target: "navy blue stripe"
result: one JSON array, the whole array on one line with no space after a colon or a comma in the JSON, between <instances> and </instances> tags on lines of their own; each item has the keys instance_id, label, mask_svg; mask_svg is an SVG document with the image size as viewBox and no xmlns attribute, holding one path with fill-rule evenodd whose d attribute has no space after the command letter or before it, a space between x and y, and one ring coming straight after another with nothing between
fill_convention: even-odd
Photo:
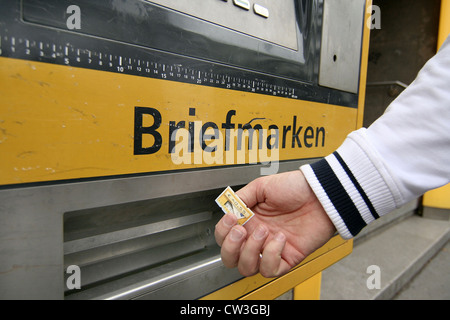
<instances>
[{"instance_id":1,"label":"navy blue stripe","mask_svg":"<svg viewBox=\"0 0 450 320\"><path fill-rule=\"evenodd\" d=\"M326 160L324 159L312 164L311 166L318 180L326 193L328 197L343 220L349 231L354 236L359 233L360 230L366 226L366 224L355 205Z\"/></svg>"},{"instance_id":2,"label":"navy blue stripe","mask_svg":"<svg viewBox=\"0 0 450 320\"><path fill-rule=\"evenodd\" d=\"M370 200L354 176L350 169L342 158L339 154L338 152L333 153L352 182L355 187L358 191L369 209L372 215L376 220L380 217L372 204Z\"/></svg>"}]
</instances>

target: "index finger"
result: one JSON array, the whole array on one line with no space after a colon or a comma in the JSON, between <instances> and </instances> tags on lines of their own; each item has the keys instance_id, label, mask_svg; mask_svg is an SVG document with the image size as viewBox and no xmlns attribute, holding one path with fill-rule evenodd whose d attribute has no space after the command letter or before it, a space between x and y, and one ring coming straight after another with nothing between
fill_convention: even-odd
<instances>
[{"instance_id":1,"label":"index finger","mask_svg":"<svg viewBox=\"0 0 450 320\"><path fill-rule=\"evenodd\" d=\"M237 225L237 217L232 214L225 214L219 221L216 225L215 228L215 237L216 241L219 246L223 246L222 245L226 237L229 233L233 226Z\"/></svg>"}]
</instances>

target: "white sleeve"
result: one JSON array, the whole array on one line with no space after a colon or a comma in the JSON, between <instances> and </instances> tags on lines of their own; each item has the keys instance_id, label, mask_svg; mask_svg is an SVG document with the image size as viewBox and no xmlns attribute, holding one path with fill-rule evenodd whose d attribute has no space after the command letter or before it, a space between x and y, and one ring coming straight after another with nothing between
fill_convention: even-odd
<instances>
[{"instance_id":1,"label":"white sleeve","mask_svg":"<svg viewBox=\"0 0 450 320\"><path fill-rule=\"evenodd\" d=\"M341 235L345 240L353 237L368 224L429 190L442 186L450 182L450 36L436 55L423 68L414 82L393 102L382 116L367 129L363 128L351 133L336 152L315 163L300 167L303 173Z\"/></svg>"}]
</instances>

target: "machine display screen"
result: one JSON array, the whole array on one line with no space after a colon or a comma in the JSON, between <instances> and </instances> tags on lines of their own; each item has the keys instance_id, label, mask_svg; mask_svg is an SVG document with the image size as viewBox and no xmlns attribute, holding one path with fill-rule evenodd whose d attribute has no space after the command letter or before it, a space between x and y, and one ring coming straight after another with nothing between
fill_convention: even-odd
<instances>
[{"instance_id":1,"label":"machine display screen","mask_svg":"<svg viewBox=\"0 0 450 320\"><path fill-rule=\"evenodd\" d=\"M252 4L247 0L232 0L228 1L206 0L192 0L188 1L172 0L149 0L152 2L207 21L275 44L294 50L298 50L296 27L296 13L295 2L291 0L260 0ZM230 5L231 1L234 5Z\"/></svg>"}]
</instances>

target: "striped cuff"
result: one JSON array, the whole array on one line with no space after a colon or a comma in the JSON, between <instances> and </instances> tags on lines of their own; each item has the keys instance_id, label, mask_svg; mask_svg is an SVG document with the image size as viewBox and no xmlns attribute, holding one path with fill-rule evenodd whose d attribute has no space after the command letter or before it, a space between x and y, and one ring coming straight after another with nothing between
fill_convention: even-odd
<instances>
[{"instance_id":1,"label":"striped cuff","mask_svg":"<svg viewBox=\"0 0 450 320\"><path fill-rule=\"evenodd\" d=\"M360 148L361 132L351 135L336 152L315 163L301 167L302 172L340 234L345 239L349 239L355 236L367 225L387 213L395 209L396 205L391 186L385 181L391 181L383 176L386 172L380 166L373 151Z\"/></svg>"}]
</instances>

